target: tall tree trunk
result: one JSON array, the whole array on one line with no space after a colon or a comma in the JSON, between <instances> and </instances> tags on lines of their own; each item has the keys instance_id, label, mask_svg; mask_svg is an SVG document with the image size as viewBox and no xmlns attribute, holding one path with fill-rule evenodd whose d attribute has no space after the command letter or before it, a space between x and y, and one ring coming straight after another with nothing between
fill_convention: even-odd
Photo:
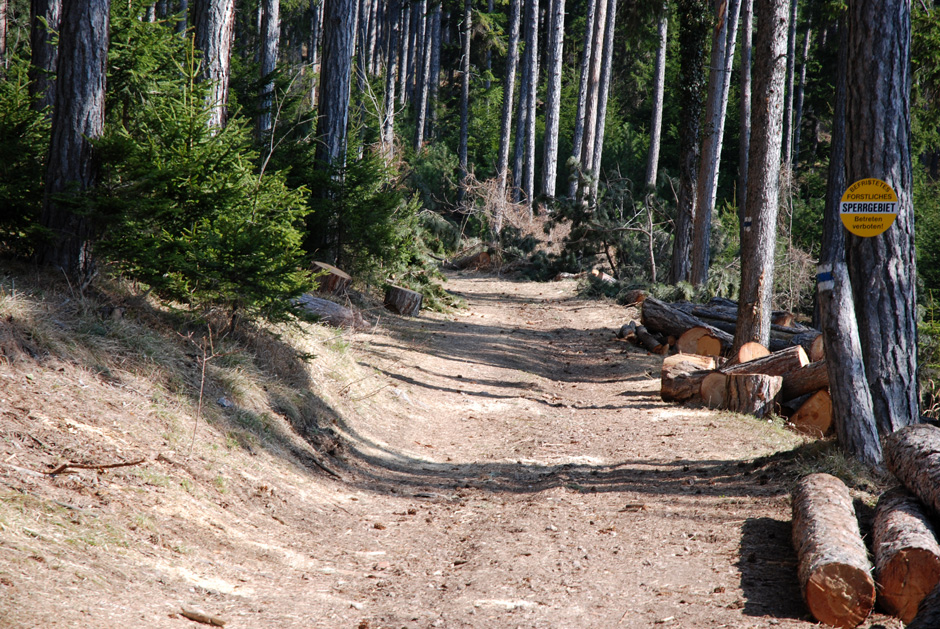
<instances>
[{"instance_id":1,"label":"tall tree trunk","mask_svg":"<svg viewBox=\"0 0 940 629\"><path fill-rule=\"evenodd\" d=\"M526 39L526 47L532 49L532 53L527 60L529 64L525 122L525 155L523 181L525 200L531 216L535 192L535 163L536 123L537 91L539 75L539 49L538 44L539 22L539 0L531 0L533 6L533 21Z\"/></svg>"},{"instance_id":2,"label":"tall tree trunk","mask_svg":"<svg viewBox=\"0 0 940 629\"><path fill-rule=\"evenodd\" d=\"M783 108L785 82L788 15L787 0L770 0L757 3L757 29L754 47L754 89L752 97L752 127L744 234L741 246L742 271L737 323L733 346L735 351L747 342L756 341L768 347L771 325L771 301L774 272L774 250L779 199L779 186Z\"/></svg>"},{"instance_id":3,"label":"tall tree trunk","mask_svg":"<svg viewBox=\"0 0 940 629\"><path fill-rule=\"evenodd\" d=\"M0 65L5 70L8 66L7 42L8 24L8 0L0 0Z\"/></svg>"},{"instance_id":4,"label":"tall tree trunk","mask_svg":"<svg viewBox=\"0 0 940 629\"><path fill-rule=\"evenodd\" d=\"M652 116L650 128L650 146L648 154L645 183L645 189L650 190L655 190L658 176L658 170L664 98L666 59L668 47L668 3L663 0L657 20L657 30L659 41L655 64L652 109Z\"/></svg>"},{"instance_id":5,"label":"tall tree trunk","mask_svg":"<svg viewBox=\"0 0 940 629\"><path fill-rule=\"evenodd\" d=\"M410 103L414 101L414 93L418 61L422 44L421 39L421 29L423 16L420 11L420 0L414 0L411 4L410 37L408 61L407 65L406 102Z\"/></svg>"},{"instance_id":6,"label":"tall tree trunk","mask_svg":"<svg viewBox=\"0 0 940 629\"><path fill-rule=\"evenodd\" d=\"M594 35L592 43L591 60L588 82L584 124L584 135L581 156L581 163L584 171L592 177L596 176L595 168L593 161L597 129L598 107L598 100L602 75L603 56L607 19L608 2L604 0L598 0L598 4L594 17ZM583 181L578 188L583 195Z\"/></svg>"},{"instance_id":7,"label":"tall tree trunk","mask_svg":"<svg viewBox=\"0 0 940 629\"><path fill-rule=\"evenodd\" d=\"M678 0L680 53L680 81L678 97L681 104L679 136L679 187L676 214L672 257L669 280L673 283L689 280L693 221L695 213L695 195L699 149L700 123L704 90L706 82L706 45L711 26L711 15L706 0Z\"/></svg>"},{"instance_id":8,"label":"tall tree trunk","mask_svg":"<svg viewBox=\"0 0 940 629\"><path fill-rule=\"evenodd\" d=\"M739 153L738 166L739 172L737 186L737 199L740 229L743 236L743 214L746 203L747 175L749 155L748 153L751 128L750 124L751 112L751 60L753 15L753 0L743 0L741 26L743 32L741 54L741 75L740 98L739 127Z\"/></svg>"},{"instance_id":9,"label":"tall tree trunk","mask_svg":"<svg viewBox=\"0 0 940 629\"><path fill-rule=\"evenodd\" d=\"M381 0L373 0L371 3L369 21L365 43L366 57L366 69L369 76L374 76L377 74L376 61L376 50L379 27L379 21L381 17L381 8L385 3Z\"/></svg>"},{"instance_id":10,"label":"tall tree trunk","mask_svg":"<svg viewBox=\"0 0 940 629\"><path fill-rule=\"evenodd\" d=\"M586 0L587 7L586 12L584 45L581 63L577 107L572 139L572 158L582 168L582 150L590 70L594 37L594 16L598 3L602 0ZM569 173L568 197L573 200L577 194L580 178L576 172Z\"/></svg>"},{"instance_id":11,"label":"tall tree trunk","mask_svg":"<svg viewBox=\"0 0 940 629\"><path fill-rule=\"evenodd\" d=\"M812 36L812 28L811 23L808 19L805 33L799 82L796 89L795 102L795 108L793 128L793 144L791 165L795 169L799 161L800 140L804 98L810 45Z\"/></svg>"},{"instance_id":12,"label":"tall tree trunk","mask_svg":"<svg viewBox=\"0 0 940 629\"><path fill-rule=\"evenodd\" d=\"M918 386L917 378L916 277L910 143L910 57L911 29L909 0L881 0L868 2L853 2L849 4L846 137L846 176L849 183L872 176L889 183L898 195L898 214L895 223L882 235L865 238L849 234L847 238L848 261L866 370L879 431L884 436L902 427L919 421Z\"/></svg>"},{"instance_id":13,"label":"tall tree trunk","mask_svg":"<svg viewBox=\"0 0 940 629\"><path fill-rule=\"evenodd\" d=\"M490 77L492 73L492 46L487 46L485 54L485 65L487 72L484 87L487 92L491 87L491 81ZM487 0L487 11L491 19L492 15L494 12L494 0Z\"/></svg>"},{"instance_id":14,"label":"tall tree trunk","mask_svg":"<svg viewBox=\"0 0 940 629\"><path fill-rule=\"evenodd\" d=\"M852 294L852 288L845 264L845 229L839 216L840 200L846 187L845 161L846 70L848 42L845 15L840 18L840 38L833 119L831 151L825 205L823 232L818 279L819 327L823 334L826 354L835 429L839 442L848 454L870 466L880 465L882 458L881 447L861 351L861 345Z\"/></svg>"},{"instance_id":15,"label":"tall tree trunk","mask_svg":"<svg viewBox=\"0 0 940 629\"><path fill-rule=\"evenodd\" d=\"M51 108L55 99L55 77L58 55L58 48L54 42L55 34L59 30L61 11L61 0L32 0L31 5L30 31L31 63L29 72L30 86L29 91L36 111L47 111L47 116L52 114Z\"/></svg>"},{"instance_id":16,"label":"tall tree trunk","mask_svg":"<svg viewBox=\"0 0 940 629\"><path fill-rule=\"evenodd\" d=\"M179 5L178 20L176 26L177 33L184 35L189 27L189 0L180 0Z\"/></svg>"},{"instance_id":17,"label":"tall tree trunk","mask_svg":"<svg viewBox=\"0 0 940 629\"><path fill-rule=\"evenodd\" d=\"M195 47L204 54L204 63L201 74L201 79L209 82L211 86L207 100L210 111L209 126L217 129L224 126L227 118L227 105L229 86L231 54L234 35L235 17L234 0L198 0L195 5L194 21L195 27Z\"/></svg>"},{"instance_id":18,"label":"tall tree trunk","mask_svg":"<svg viewBox=\"0 0 940 629\"><path fill-rule=\"evenodd\" d=\"M527 136L527 117L530 94L532 63L534 49L529 40L533 29L532 24L537 21L537 0L524 0L525 12L523 24L524 36L523 34L524 45L519 90L519 101L516 114L516 127L513 175L513 200L518 203L523 199L525 155Z\"/></svg>"},{"instance_id":19,"label":"tall tree trunk","mask_svg":"<svg viewBox=\"0 0 940 629\"><path fill-rule=\"evenodd\" d=\"M345 164L351 84L352 59L355 45L358 13L356 0L324 0L323 33L323 45L320 78L320 101L318 109L317 132L318 143L315 155L317 162L341 169Z\"/></svg>"},{"instance_id":20,"label":"tall tree trunk","mask_svg":"<svg viewBox=\"0 0 940 629\"><path fill-rule=\"evenodd\" d=\"M460 174L459 199L461 203L465 200L468 180L469 99L470 85L470 59L472 27L471 23L472 13L472 0L465 0L463 25L462 26L461 87L460 112L460 132L458 148L458 155Z\"/></svg>"},{"instance_id":21,"label":"tall tree trunk","mask_svg":"<svg viewBox=\"0 0 940 629\"><path fill-rule=\"evenodd\" d=\"M543 172L541 192L546 198L553 198L556 194L558 139L561 96L561 82L563 66L563 52L565 0L551 0L547 48L548 56L547 67L548 81L546 97Z\"/></svg>"},{"instance_id":22,"label":"tall tree trunk","mask_svg":"<svg viewBox=\"0 0 940 629\"><path fill-rule=\"evenodd\" d=\"M698 287L706 282L710 263L710 243L712 215L716 198L723 135L741 2L740 0L715 0L716 22L711 54L710 75L696 193L696 208L693 224L693 238L691 262L691 282Z\"/></svg>"},{"instance_id":23,"label":"tall tree trunk","mask_svg":"<svg viewBox=\"0 0 940 629\"><path fill-rule=\"evenodd\" d=\"M394 156L394 125L396 102L396 90L398 66L398 48L399 26L401 19L402 7L401 0L390 0L386 14L389 23L386 56L387 55L382 128L382 139L383 153L386 161L391 161Z\"/></svg>"},{"instance_id":24,"label":"tall tree trunk","mask_svg":"<svg viewBox=\"0 0 940 629\"><path fill-rule=\"evenodd\" d=\"M429 77L429 91L427 109L427 121L425 133L426 138L432 137L436 131L437 121L437 105L440 81L442 32L441 26L442 8L440 1L435 6L432 13L430 70Z\"/></svg>"},{"instance_id":25,"label":"tall tree trunk","mask_svg":"<svg viewBox=\"0 0 940 629\"><path fill-rule=\"evenodd\" d=\"M416 111L415 142L415 152L420 153L423 148L429 102L431 71L431 61L433 46L433 14L428 14L425 20L427 22L424 44L419 51L421 58L420 66L421 70L418 80ZM428 13L425 6L424 13ZM427 1L423 0L422 5Z\"/></svg>"},{"instance_id":26,"label":"tall tree trunk","mask_svg":"<svg viewBox=\"0 0 940 629\"><path fill-rule=\"evenodd\" d=\"M409 84L409 101L414 104L416 119L421 113L422 104L418 95L421 89L420 84L424 74L425 56L426 46L424 41L427 22L427 0L417 0L413 3L414 19L413 25L414 37L414 45L412 49L413 71ZM423 135L423 128L421 134Z\"/></svg>"},{"instance_id":27,"label":"tall tree trunk","mask_svg":"<svg viewBox=\"0 0 940 629\"><path fill-rule=\"evenodd\" d=\"M592 181L590 189L590 196L592 204L596 200L602 160L608 98L610 86L614 53L613 49L616 18L617 0L609 0L605 30L600 84L598 98L598 107L596 121L596 133L591 163L596 174Z\"/></svg>"},{"instance_id":28,"label":"tall tree trunk","mask_svg":"<svg viewBox=\"0 0 940 629\"><path fill-rule=\"evenodd\" d=\"M503 216L503 207L506 195L509 161L509 154L516 69L518 61L518 56L521 4L521 0L510 0L509 35L507 50L506 66L503 84L503 98L501 116L501 128L497 169L498 185L498 206L496 212L494 229L497 234L501 231Z\"/></svg>"},{"instance_id":29,"label":"tall tree trunk","mask_svg":"<svg viewBox=\"0 0 940 629\"><path fill-rule=\"evenodd\" d=\"M407 91L409 60L411 52L410 49L412 18L413 11L411 11L410 3L406 0L403 4L400 35L399 78L398 93L399 103L404 106L407 101Z\"/></svg>"},{"instance_id":30,"label":"tall tree trunk","mask_svg":"<svg viewBox=\"0 0 940 629\"><path fill-rule=\"evenodd\" d=\"M262 18L260 68L260 75L263 82L260 95L260 108L258 122L258 134L260 140L271 134L273 117L272 112L274 88L272 77L276 67L279 49L280 33L279 0L264 0L262 5L263 9Z\"/></svg>"},{"instance_id":31,"label":"tall tree trunk","mask_svg":"<svg viewBox=\"0 0 940 629\"><path fill-rule=\"evenodd\" d=\"M167 17L169 0L159 0L155 3L156 11L156 15L158 19L164 19Z\"/></svg>"},{"instance_id":32,"label":"tall tree trunk","mask_svg":"<svg viewBox=\"0 0 940 629\"><path fill-rule=\"evenodd\" d=\"M50 233L50 238L38 248L37 257L38 263L59 268L85 285L94 274L92 244L94 229L90 218L74 208L76 204L63 201L63 195L80 194L94 187L97 177L93 142L102 135L104 126L106 69L108 46L110 0L64 0L58 34L60 53L57 66L57 86L52 118L50 146L45 182L45 194L40 224Z\"/></svg>"},{"instance_id":33,"label":"tall tree trunk","mask_svg":"<svg viewBox=\"0 0 940 629\"><path fill-rule=\"evenodd\" d=\"M308 56L310 71L315 74L319 73L320 54L319 56L322 31L322 6L323 0L311 0L310 5L310 32L309 51ZM311 107L317 107L319 100L319 82L315 80L311 81L310 94L310 99Z\"/></svg>"},{"instance_id":34,"label":"tall tree trunk","mask_svg":"<svg viewBox=\"0 0 940 629\"><path fill-rule=\"evenodd\" d=\"M798 0L790 0L790 22L787 42L787 52L786 98L784 108L782 162L788 166L792 163L792 132L795 74L796 38L796 31L798 11Z\"/></svg>"}]
</instances>

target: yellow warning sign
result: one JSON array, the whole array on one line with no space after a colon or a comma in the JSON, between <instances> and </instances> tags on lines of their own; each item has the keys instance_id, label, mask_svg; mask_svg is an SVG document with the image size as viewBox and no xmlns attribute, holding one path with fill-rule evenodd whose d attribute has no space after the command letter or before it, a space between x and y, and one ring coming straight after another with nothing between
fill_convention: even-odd
<instances>
[{"instance_id":1,"label":"yellow warning sign","mask_svg":"<svg viewBox=\"0 0 940 629\"><path fill-rule=\"evenodd\" d=\"M841 198L840 209L840 218L847 229L857 236L870 237L882 234L894 223L898 213L898 196L889 184L879 179L870 178L857 181L849 186Z\"/></svg>"}]
</instances>

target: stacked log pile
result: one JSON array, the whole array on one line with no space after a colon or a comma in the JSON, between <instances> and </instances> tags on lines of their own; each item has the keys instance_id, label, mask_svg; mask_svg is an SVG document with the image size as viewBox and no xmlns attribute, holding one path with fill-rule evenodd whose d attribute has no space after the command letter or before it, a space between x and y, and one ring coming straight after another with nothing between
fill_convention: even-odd
<instances>
[{"instance_id":1,"label":"stacked log pile","mask_svg":"<svg viewBox=\"0 0 940 629\"><path fill-rule=\"evenodd\" d=\"M699 403L714 408L746 413L762 417L774 412L786 414L795 429L808 435L822 437L832 429L832 406L821 332L794 322L793 314L775 311L770 347L748 342L731 357L731 350L737 312L737 303L717 297L704 306L682 302L670 304L646 295L635 301L641 304L641 321L629 323L621 327L617 335L652 353L668 356L663 363L661 393L663 401ZM712 358L712 363L696 360L692 356Z\"/></svg>"}]
</instances>

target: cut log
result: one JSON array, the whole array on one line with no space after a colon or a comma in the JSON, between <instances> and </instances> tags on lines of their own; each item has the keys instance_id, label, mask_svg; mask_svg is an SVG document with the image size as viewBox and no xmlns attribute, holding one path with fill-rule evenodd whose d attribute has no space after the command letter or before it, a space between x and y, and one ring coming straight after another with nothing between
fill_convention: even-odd
<instances>
[{"instance_id":1,"label":"cut log","mask_svg":"<svg viewBox=\"0 0 940 629\"><path fill-rule=\"evenodd\" d=\"M727 375L727 396L726 407L730 411L748 414L763 418L774 410L776 399L782 385L782 377L763 374L744 373Z\"/></svg>"},{"instance_id":2,"label":"cut log","mask_svg":"<svg viewBox=\"0 0 940 629\"><path fill-rule=\"evenodd\" d=\"M360 313L328 300L317 297L310 294L303 294L292 303L304 308L304 311L335 327L354 328L363 328L367 325Z\"/></svg>"},{"instance_id":3,"label":"cut log","mask_svg":"<svg viewBox=\"0 0 940 629\"><path fill-rule=\"evenodd\" d=\"M793 511L793 543L799 559L799 579L803 595L811 614L819 621L835 627L855 628L871 614L875 598L875 587L865 545L861 536L851 497L847 488L838 478L827 474L812 474L802 479L794 490L792 503Z\"/></svg>"},{"instance_id":4,"label":"cut log","mask_svg":"<svg viewBox=\"0 0 940 629\"><path fill-rule=\"evenodd\" d=\"M811 436L819 438L829 433L832 427L832 400L827 390L820 390L810 395L790 418L790 422L796 431Z\"/></svg>"},{"instance_id":5,"label":"cut log","mask_svg":"<svg viewBox=\"0 0 940 629\"><path fill-rule=\"evenodd\" d=\"M721 340L714 335L707 327L697 326L688 330L677 339L676 346L679 352L683 353L703 355L708 356L720 356L722 348Z\"/></svg>"},{"instance_id":6,"label":"cut log","mask_svg":"<svg viewBox=\"0 0 940 629\"><path fill-rule=\"evenodd\" d=\"M635 328L634 335L638 345L646 350L655 354L663 354L669 349L661 340L650 334L645 326L640 325Z\"/></svg>"},{"instance_id":7,"label":"cut log","mask_svg":"<svg viewBox=\"0 0 940 629\"><path fill-rule=\"evenodd\" d=\"M710 408L719 409L727 408L728 392L728 380L729 376L719 371L715 371L705 377L702 381L700 389L700 394L704 404Z\"/></svg>"},{"instance_id":8,"label":"cut log","mask_svg":"<svg viewBox=\"0 0 940 629\"><path fill-rule=\"evenodd\" d=\"M451 266L456 269L462 270L467 269L480 269L489 267L492 263L492 258L490 253L486 251L480 251L480 252L462 257L451 262Z\"/></svg>"},{"instance_id":9,"label":"cut log","mask_svg":"<svg viewBox=\"0 0 940 629\"><path fill-rule=\"evenodd\" d=\"M642 305L642 323L650 330L679 338L685 332L691 328L699 326L709 328L710 333L720 340L724 352L730 348L734 339L731 335L706 324L694 316L684 313L649 295Z\"/></svg>"},{"instance_id":10,"label":"cut log","mask_svg":"<svg viewBox=\"0 0 940 629\"><path fill-rule=\"evenodd\" d=\"M906 625L907 629L935 629L940 626L940 585L938 585L924 599L919 606L917 614L913 620Z\"/></svg>"},{"instance_id":11,"label":"cut log","mask_svg":"<svg viewBox=\"0 0 940 629\"><path fill-rule=\"evenodd\" d=\"M647 299L647 291L640 289L633 289L626 292L620 296L620 302L628 306L641 304Z\"/></svg>"},{"instance_id":12,"label":"cut log","mask_svg":"<svg viewBox=\"0 0 940 629\"><path fill-rule=\"evenodd\" d=\"M885 493L880 497L876 510L873 528L873 540L876 574L881 605L890 613L908 624L915 618L920 603L940 582L940 546L936 539L936 532L921 502L905 489L898 487Z\"/></svg>"},{"instance_id":13,"label":"cut log","mask_svg":"<svg viewBox=\"0 0 940 629\"><path fill-rule=\"evenodd\" d=\"M553 279L553 281L559 281L573 279L580 279L586 276L586 272L577 273L563 272L559 272Z\"/></svg>"},{"instance_id":14,"label":"cut log","mask_svg":"<svg viewBox=\"0 0 940 629\"><path fill-rule=\"evenodd\" d=\"M421 307L423 296L421 293L402 287L394 285L389 285L386 290L384 302L385 307L392 311L405 316L417 316Z\"/></svg>"},{"instance_id":15,"label":"cut log","mask_svg":"<svg viewBox=\"0 0 940 629\"><path fill-rule=\"evenodd\" d=\"M935 515L940 513L940 453L940 429L928 424L915 424L900 429L887 437L884 443L884 460L887 467L901 482L904 486L934 511Z\"/></svg>"},{"instance_id":16,"label":"cut log","mask_svg":"<svg viewBox=\"0 0 940 629\"><path fill-rule=\"evenodd\" d=\"M771 351L759 343L751 341L743 344L735 356L732 356L726 366L747 362L768 356L770 355Z\"/></svg>"},{"instance_id":17,"label":"cut log","mask_svg":"<svg viewBox=\"0 0 940 629\"><path fill-rule=\"evenodd\" d=\"M684 402L699 396L702 379L712 372L715 366L715 360L711 357L700 356L692 354L677 354L664 359L661 378L661 398L667 402Z\"/></svg>"},{"instance_id":18,"label":"cut log","mask_svg":"<svg viewBox=\"0 0 940 629\"><path fill-rule=\"evenodd\" d=\"M637 321L631 321L622 325L617 334L616 333L617 338L623 339L630 340L635 337L635 334L637 326Z\"/></svg>"},{"instance_id":19,"label":"cut log","mask_svg":"<svg viewBox=\"0 0 940 629\"><path fill-rule=\"evenodd\" d=\"M601 282L607 284L612 284L616 283L616 279L603 271L598 269L593 269L590 273L592 277Z\"/></svg>"},{"instance_id":20,"label":"cut log","mask_svg":"<svg viewBox=\"0 0 940 629\"><path fill-rule=\"evenodd\" d=\"M811 330L795 336L791 338L791 344L803 347L812 363L825 359L825 352L823 338L821 333L815 330Z\"/></svg>"},{"instance_id":21,"label":"cut log","mask_svg":"<svg viewBox=\"0 0 940 629\"><path fill-rule=\"evenodd\" d=\"M809 361L804 350L799 346L792 346L780 351L772 353L764 357L742 363L723 366L721 371L728 374L740 374L747 373L780 376L796 371L807 365Z\"/></svg>"},{"instance_id":22,"label":"cut log","mask_svg":"<svg viewBox=\"0 0 940 629\"><path fill-rule=\"evenodd\" d=\"M317 280L317 291L323 293L334 294L344 292L350 286L352 279L350 275L335 266L322 262L313 262L313 269L316 273L318 271L324 273Z\"/></svg>"},{"instance_id":23,"label":"cut log","mask_svg":"<svg viewBox=\"0 0 940 629\"><path fill-rule=\"evenodd\" d=\"M794 315L792 313L784 311L785 312L775 312L772 316L771 321L773 325L777 325L785 327L792 327L796 322Z\"/></svg>"},{"instance_id":24,"label":"cut log","mask_svg":"<svg viewBox=\"0 0 940 629\"><path fill-rule=\"evenodd\" d=\"M783 399L788 400L829 387L829 381L827 365L825 360L820 360L793 371L783 374L783 387L781 393Z\"/></svg>"}]
</instances>

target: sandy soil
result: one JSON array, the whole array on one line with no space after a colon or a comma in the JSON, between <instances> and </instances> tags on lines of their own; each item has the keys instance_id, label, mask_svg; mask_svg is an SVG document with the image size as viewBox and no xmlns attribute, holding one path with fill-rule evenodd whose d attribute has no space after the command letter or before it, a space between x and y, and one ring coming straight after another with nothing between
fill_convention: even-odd
<instances>
[{"instance_id":1,"label":"sandy soil","mask_svg":"<svg viewBox=\"0 0 940 629\"><path fill-rule=\"evenodd\" d=\"M425 628L814 627L801 603L790 536L788 497L771 455L801 444L800 438L753 418L667 405L658 398L659 359L614 339L614 331L635 313L615 304L579 300L574 281L535 284L469 273L451 276L446 287L466 299L468 308L448 315L428 313L411 320L383 314L376 329L341 338L354 371L336 377L337 365L317 365L310 378L341 380L322 401L322 419L332 430L317 432L317 452L283 421L258 443L241 443L218 422L191 458L179 444L189 428L184 401L156 400L144 377L116 374L122 386L104 383L69 363L0 364L0 627L198 627L179 612L193 608L226 621L226 627ZM36 474L63 460L117 460L147 459L143 465L102 471L77 469L55 476ZM897 621L878 616L864 626L901 627ZM326 475L314 458L339 476Z\"/></svg>"}]
</instances>

